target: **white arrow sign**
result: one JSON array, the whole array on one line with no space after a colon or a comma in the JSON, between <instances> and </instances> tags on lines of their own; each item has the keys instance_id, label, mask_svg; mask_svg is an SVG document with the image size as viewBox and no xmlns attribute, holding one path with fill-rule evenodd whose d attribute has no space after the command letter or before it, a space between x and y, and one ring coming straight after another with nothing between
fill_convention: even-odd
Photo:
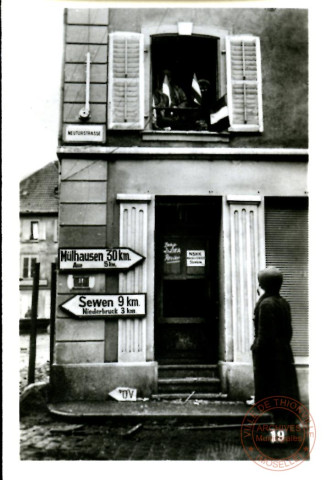
<instances>
[{"instance_id":1,"label":"white arrow sign","mask_svg":"<svg viewBox=\"0 0 326 480\"><path fill-rule=\"evenodd\" d=\"M86 319L113 317L114 318L126 317L128 318L145 316L146 312L146 293L139 293L135 294L82 294L76 295L60 305L63 310L79 318Z\"/></svg>"},{"instance_id":2,"label":"white arrow sign","mask_svg":"<svg viewBox=\"0 0 326 480\"><path fill-rule=\"evenodd\" d=\"M117 388L110 392L109 395L113 398L118 401L136 401L137 397L137 389L126 387L117 387Z\"/></svg>"},{"instance_id":3,"label":"white arrow sign","mask_svg":"<svg viewBox=\"0 0 326 480\"><path fill-rule=\"evenodd\" d=\"M85 248L59 248L59 266L60 270L123 270L127 270L141 262L144 258L143 256L129 248L121 247L116 248Z\"/></svg>"}]
</instances>

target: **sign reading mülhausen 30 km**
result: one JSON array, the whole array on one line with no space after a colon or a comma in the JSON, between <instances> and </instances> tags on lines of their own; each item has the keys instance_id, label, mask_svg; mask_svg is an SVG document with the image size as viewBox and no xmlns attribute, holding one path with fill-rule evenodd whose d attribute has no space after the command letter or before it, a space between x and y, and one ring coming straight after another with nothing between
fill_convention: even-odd
<instances>
[{"instance_id":1,"label":"sign reading m\u00fclhausen 30 km","mask_svg":"<svg viewBox=\"0 0 326 480\"><path fill-rule=\"evenodd\" d=\"M144 259L144 257L131 249L129 248L120 247L116 248L89 248L85 249L69 248L59 248L59 268L66 271L79 269L86 270L127 270L134 267Z\"/></svg>"},{"instance_id":2,"label":"sign reading m\u00fclhausen 30 km","mask_svg":"<svg viewBox=\"0 0 326 480\"><path fill-rule=\"evenodd\" d=\"M65 311L79 318L88 318L88 319L108 317L125 317L129 318L136 317L143 317L146 313L146 293L137 293L135 294L78 294L61 304L61 308Z\"/></svg>"}]
</instances>

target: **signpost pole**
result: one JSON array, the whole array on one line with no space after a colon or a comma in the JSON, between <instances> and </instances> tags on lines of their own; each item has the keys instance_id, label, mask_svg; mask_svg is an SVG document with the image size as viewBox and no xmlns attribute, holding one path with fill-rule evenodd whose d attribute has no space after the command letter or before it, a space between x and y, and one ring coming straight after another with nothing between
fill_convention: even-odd
<instances>
[{"instance_id":1,"label":"signpost pole","mask_svg":"<svg viewBox=\"0 0 326 480\"><path fill-rule=\"evenodd\" d=\"M31 317L30 345L29 346L29 357L28 380L28 384L35 383L35 371L36 349L37 325L38 296L39 292L39 281L40 263L35 263L34 277L33 282Z\"/></svg>"},{"instance_id":2,"label":"signpost pole","mask_svg":"<svg viewBox=\"0 0 326 480\"><path fill-rule=\"evenodd\" d=\"M50 327L50 380L51 382L52 374L51 376L53 362L54 350L54 346L55 324L55 310L56 288L56 264L52 262L51 269L51 304Z\"/></svg>"}]
</instances>

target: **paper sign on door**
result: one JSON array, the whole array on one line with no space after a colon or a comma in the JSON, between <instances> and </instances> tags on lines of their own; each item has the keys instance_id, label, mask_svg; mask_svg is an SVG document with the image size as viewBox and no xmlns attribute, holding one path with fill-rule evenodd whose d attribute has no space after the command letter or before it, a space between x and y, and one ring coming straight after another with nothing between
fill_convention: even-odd
<instances>
[{"instance_id":1,"label":"paper sign on door","mask_svg":"<svg viewBox=\"0 0 326 480\"><path fill-rule=\"evenodd\" d=\"M187 267L204 267L205 265L205 250L187 250Z\"/></svg>"}]
</instances>

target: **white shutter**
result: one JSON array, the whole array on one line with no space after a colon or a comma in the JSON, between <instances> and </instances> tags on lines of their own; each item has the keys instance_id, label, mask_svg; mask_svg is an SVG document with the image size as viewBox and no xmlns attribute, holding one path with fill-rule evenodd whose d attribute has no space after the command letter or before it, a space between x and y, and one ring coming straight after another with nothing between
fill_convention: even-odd
<instances>
[{"instance_id":1,"label":"white shutter","mask_svg":"<svg viewBox=\"0 0 326 480\"><path fill-rule=\"evenodd\" d=\"M144 86L143 35L138 33L126 32L115 32L110 34L109 51L109 87L108 96L109 100L108 117L109 129L130 129L139 130L144 128L144 100L143 95Z\"/></svg>"},{"instance_id":2,"label":"white shutter","mask_svg":"<svg viewBox=\"0 0 326 480\"><path fill-rule=\"evenodd\" d=\"M46 227L47 221L44 219L39 221L39 240L45 240L46 238Z\"/></svg>"},{"instance_id":3,"label":"white shutter","mask_svg":"<svg viewBox=\"0 0 326 480\"><path fill-rule=\"evenodd\" d=\"M230 125L229 131L241 131L245 132L256 131L263 132L262 93L261 67L260 46L260 38L248 35L226 36L227 83L227 93L229 113Z\"/></svg>"}]
</instances>

